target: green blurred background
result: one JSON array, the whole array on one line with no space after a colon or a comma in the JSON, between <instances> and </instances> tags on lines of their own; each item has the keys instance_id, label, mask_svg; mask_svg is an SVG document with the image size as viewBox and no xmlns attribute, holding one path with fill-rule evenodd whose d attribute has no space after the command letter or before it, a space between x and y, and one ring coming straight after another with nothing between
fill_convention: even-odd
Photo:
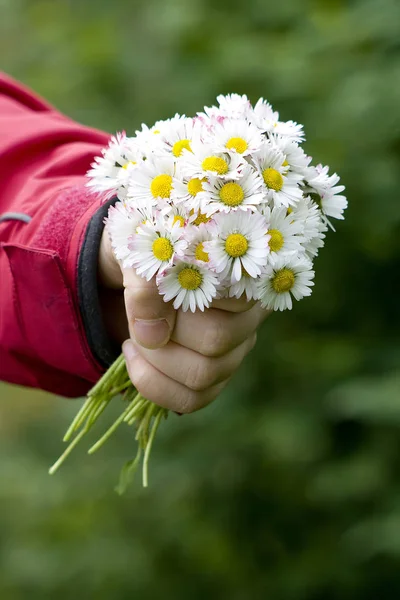
<instances>
[{"instance_id":1,"label":"green blurred background","mask_svg":"<svg viewBox=\"0 0 400 600\"><path fill-rule=\"evenodd\" d=\"M79 403L1 384L0 391L0 600L94 598L115 600L173 598L249 600L372 600L400 597L400 342L399 303L400 23L400 1L222 0L0 0L0 66L80 122L113 132L125 128L131 133L142 124L179 113L193 114L220 93L247 93L252 101L264 95L284 117L304 123L307 136L306 151L341 174L351 206L318 261L315 294L286 313L272 316L260 332L258 345L223 396L207 410L181 419L170 418L159 434L152 459L150 490L142 491L139 479L123 499L112 492L119 466L134 450L129 431L121 430L99 454L90 459L81 448L55 477L49 478L46 470L60 451L62 434Z\"/></svg>"}]
</instances>

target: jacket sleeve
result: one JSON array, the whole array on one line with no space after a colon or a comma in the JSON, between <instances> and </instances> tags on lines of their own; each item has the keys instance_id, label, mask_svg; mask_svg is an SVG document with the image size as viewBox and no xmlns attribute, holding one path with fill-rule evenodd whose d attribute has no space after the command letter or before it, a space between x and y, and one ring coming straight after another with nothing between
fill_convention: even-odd
<instances>
[{"instance_id":1,"label":"jacket sleeve","mask_svg":"<svg viewBox=\"0 0 400 600\"><path fill-rule=\"evenodd\" d=\"M104 333L97 294L97 258L104 217L108 208L96 197L90 195L85 186L85 174L93 159L108 142L107 134L82 126L65 117L31 92L0 72L0 379L25 386L37 387L65 396L82 396L115 357L116 352Z\"/></svg>"}]
</instances>

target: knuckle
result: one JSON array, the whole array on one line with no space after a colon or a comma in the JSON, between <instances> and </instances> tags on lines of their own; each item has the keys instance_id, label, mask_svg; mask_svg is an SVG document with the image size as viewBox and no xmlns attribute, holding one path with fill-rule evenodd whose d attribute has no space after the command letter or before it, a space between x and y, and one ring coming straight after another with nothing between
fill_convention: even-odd
<instances>
[{"instance_id":1,"label":"knuckle","mask_svg":"<svg viewBox=\"0 0 400 600\"><path fill-rule=\"evenodd\" d=\"M126 309L128 320L132 320L138 316L137 312L143 312L143 309L148 308L152 296L150 290L145 287L138 286L132 287L134 286L125 288L124 292L124 296Z\"/></svg>"},{"instance_id":2,"label":"knuckle","mask_svg":"<svg viewBox=\"0 0 400 600\"><path fill-rule=\"evenodd\" d=\"M230 338L228 327L224 320L219 315L218 318L213 319L204 330L201 347L201 354L208 357L217 357L224 353L229 344Z\"/></svg>"},{"instance_id":3,"label":"knuckle","mask_svg":"<svg viewBox=\"0 0 400 600\"><path fill-rule=\"evenodd\" d=\"M135 368L130 368L129 371L130 377L136 389L141 395L145 397L149 400L153 399L149 397L148 382L148 377L147 370L143 364L141 368L137 368L137 365L135 365Z\"/></svg>"},{"instance_id":4,"label":"knuckle","mask_svg":"<svg viewBox=\"0 0 400 600\"><path fill-rule=\"evenodd\" d=\"M124 289L124 296L127 309L131 309L139 302L144 302L146 293L143 288L130 286Z\"/></svg>"},{"instance_id":5,"label":"knuckle","mask_svg":"<svg viewBox=\"0 0 400 600\"><path fill-rule=\"evenodd\" d=\"M215 360L207 357L200 357L200 358L192 362L187 372L185 380L185 385L195 391L202 391L213 385L217 377Z\"/></svg>"}]
</instances>

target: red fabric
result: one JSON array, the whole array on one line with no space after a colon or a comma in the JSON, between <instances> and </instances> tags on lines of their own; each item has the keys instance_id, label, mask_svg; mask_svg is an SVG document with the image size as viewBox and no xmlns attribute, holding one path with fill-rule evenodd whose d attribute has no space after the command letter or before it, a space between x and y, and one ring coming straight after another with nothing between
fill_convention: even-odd
<instances>
[{"instance_id":1,"label":"red fabric","mask_svg":"<svg viewBox=\"0 0 400 600\"><path fill-rule=\"evenodd\" d=\"M89 350L79 311L77 295L77 267L80 249L88 222L101 203L85 189L85 174L93 159L108 142L109 138L107 134L80 125L62 115L27 89L0 72L0 216L7 212L18 212L33 217L29 224L13 220L0 222L0 379L27 386L37 387L66 396L84 395L92 383L98 379L102 371Z\"/></svg>"}]
</instances>

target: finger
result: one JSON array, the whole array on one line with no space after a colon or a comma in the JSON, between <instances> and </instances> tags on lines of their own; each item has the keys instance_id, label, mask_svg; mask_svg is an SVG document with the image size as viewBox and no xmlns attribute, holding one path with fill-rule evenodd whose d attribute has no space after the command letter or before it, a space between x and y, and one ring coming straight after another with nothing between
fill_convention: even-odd
<instances>
[{"instance_id":1,"label":"finger","mask_svg":"<svg viewBox=\"0 0 400 600\"><path fill-rule=\"evenodd\" d=\"M139 344L144 347L153 349L163 346L168 342L175 323L176 312L171 303L165 303L159 292L154 279L149 281L137 275L135 269L132 268L128 269L123 269L123 273L125 292L125 303L130 335Z\"/></svg>"},{"instance_id":2,"label":"finger","mask_svg":"<svg viewBox=\"0 0 400 600\"><path fill-rule=\"evenodd\" d=\"M98 279L99 283L107 288L118 290L118 289L122 290L123 284L123 280L121 268L115 257L111 244L108 228L105 227L102 234L99 251L98 260Z\"/></svg>"},{"instance_id":3,"label":"finger","mask_svg":"<svg viewBox=\"0 0 400 600\"><path fill-rule=\"evenodd\" d=\"M216 308L230 312L244 312L249 310L256 304L256 300L249 301L243 296L240 298L225 298L214 300L213 301L211 306Z\"/></svg>"},{"instance_id":4,"label":"finger","mask_svg":"<svg viewBox=\"0 0 400 600\"><path fill-rule=\"evenodd\" d=\"M157 350L149 350L137 347L138 352L150 364L165 375L177 382L195 391L203 391L227 379L237 370L244 358L254 346L256 341L256 333L229 353L221 357L215 358L206 357L172 342Z\"/></svg>"},{"instance_id":5,"label":"finger","mask_svg":"<svg viewBox=\"0 0 400 600\"><path fill-rule=\"evenodd\" d=\"M194 313L178 310L175 328L171 340L202 355L210 357L217 357L225 354L240 345L254 332L260 324L270 313L257 304L244 313L232 313L222 310L210 308L202 313L198 311Z\"/></svg>"},{"instance_id":6,"label":"finger","mask_svg":"<svg viewBox=\"0 0 400 600\"><path fill-rule=\"evenodd\" d=\"M188 413L196 411L204 407L214 400L223 388L227 385L228 381L221 382L204 391L194 391L173 380L159 371L138 353L134 345L130 339L123 343L123 350L129 375L133 384L142 396L158 405L178 413Z\"/></svg>"}]
</instances>

